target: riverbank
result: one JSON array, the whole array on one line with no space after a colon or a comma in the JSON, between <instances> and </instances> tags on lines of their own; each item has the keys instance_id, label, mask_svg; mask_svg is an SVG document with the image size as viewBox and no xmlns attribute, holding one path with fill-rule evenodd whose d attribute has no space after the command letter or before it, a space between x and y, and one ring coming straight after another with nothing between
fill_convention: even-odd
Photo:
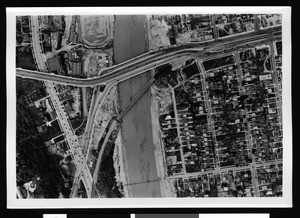
<instances>
[{"instance_id":1,"label":"riverbank","mask_svg":"<svg viewBox=\"0 0 300 218\"><path fill-rule=\"evenodd\" d=\"M115 148L113 157L114 161L114 166L116 174L115 178L119 187L123 187L120 190L124 197L129 198L127 197L132 197L132 191L129 186L126 185L129 184L128 171L128 169L126 157L127 156L126 151L124 148L125 141L122 137L121 130L120 128L118 134L116 141L115 139Z\"/></svg>"},{"instance_id":2,"label":"riverbank","mask_svg":"<svg viewBox=\"0 0 300 218\"><path fill-rule=\"evenodd\" d=\"M159 122L159 104L160 104L159 100L156 95L157 95L157 92L155 87L151 87L151 109L153 140L154 152L156 161L156 165L158 176L160 179L160 187L162 195L162 197L176 197L176 190L174 186L174 183L172 182L168 179L166 162L165 160L163 144L161 137L161 132Z\"/></svg>"}]
</instances>

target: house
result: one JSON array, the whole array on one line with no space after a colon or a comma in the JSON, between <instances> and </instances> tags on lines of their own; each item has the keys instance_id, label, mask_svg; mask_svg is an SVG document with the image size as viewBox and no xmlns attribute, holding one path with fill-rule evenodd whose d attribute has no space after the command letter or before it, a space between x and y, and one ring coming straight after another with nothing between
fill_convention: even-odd
<instances>
[{"instance_id":1,"label":"house","mask_svg":"<svg viewBox=\"0 0 300 218\"><path fill-rule=\"evenodd\" d=\"M74 111L72 107L69 103L68 103L64 105L65 110L69 115L73 113Z\"/></svg>"},{"instance_id":2,"label":"house","mask_svg":"<svg viewBox=\"0 0 300 218\"><path fill-rule=\"evenodd\" d=\"M272 79L272 75L270 74L266 74L264 75L260 75L259 77L261 81L264 80L271 80Z\"/></svg>"},{"instance_id":3,"label":"house","mask_svg":"<svg viewBox=\"0 0 300 218\"><path fill-rule=\"evenodd\" d=\"M47 127L44 123L43 125L37 127L38 132L41 133L42 133L47 131Z\"/></svg>"}]
</instances>

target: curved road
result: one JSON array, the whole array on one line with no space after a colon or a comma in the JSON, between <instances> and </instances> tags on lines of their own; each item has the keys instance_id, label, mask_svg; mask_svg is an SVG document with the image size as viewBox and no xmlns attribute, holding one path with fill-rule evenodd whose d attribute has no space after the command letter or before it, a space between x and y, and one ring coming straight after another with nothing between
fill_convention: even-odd
<instances>
[{"instance_id":1,"label":"curved road","mask_svg":"<svg viewBox=\"0 0 300 218\"><path fill-rule=\"evenodd\" d=\"M92 176L84 159L85 158L79 146L78 140L69 122L68 117L63 108L63 106L59 99L53 84L52 82L45 82L46 88L48 92L52 102L58 118L59 118L59 121L64 128L62 128L65 135L68 143L70 147L70 152L74 157L74 162L78 171L82 172L83 176L82 180L85 186L88 191L88 196L91 197L89 192L92 188ZM46 58L44 54L42 54L42 48L40 43L40 39L39 18L36 16L32 16L30 20L30 25L32 32L32 51L38 67L42 71L48 72L48 70L45 64Z\"/></svg>"},{"instance_id":2,"label":"curved road","mask_svg":"<svg viewBox=\"0 0 300 218\"><path fill-rule=\"evenodd\" d=\"M280 26L267 29L258 31L259 32L250 32L242 35L232 36L214 41L203 43L184 45L146 53L130 60L110 68L103 71L101 75L97 77L84 79L75 78L58 75L26 70L19 68L16 69L16 75L20 77L29 78L46 81L48 81L81 87L92 87L112 80L122 75L126 75L129 77L136 75L142 71L162 65L168 62L175 61L176 59L185 57L188 55L204 55L219 49L230 48L242 44L247 44L248 42L268 39L268 34L281 30ZM44 65L44 61L40 64ZM136 74L132 74L134 70Z\"/></svg>"},{"instance_id":3,"label":"curved road","mask_svg":"<svg viewBox=\"0 0 300 218\"><path fill-rule=\"evenodd\" d=\"M86 129L86 135L90 136L94 118L97 112L97 108L102 104L105 98L105 94L116 84L121 81L137 75L145 71L170 62L187 59L217 51L218 52L225 48L230 48L242 44L246 44L252 41L266 40L269 34L281 30L281 27L270 28L256 32L252 32L208 42L191 44L173 47L161 50L149 52L127 61L103 71L100 76L92 78L84 79L75 78L46 73L48 71L45 63L46 59L42 52L39 36L39 30L38 17L32 17L31 21L32 35L32 42L35 59L39 68L42 72L27 70L19 68L16 69L16 75L20 77L28 78L46 81L45 84L52 86L51 82L59 83L81 87L91 87L110 82L106 87L103 93L96 95L93 103L90 108L90 114ZM78 163L80 171L78 173L88 190L88 196L91 197L91 183L93 183L92 178L86 179L91 176L87 169L87 165L85 161L85 163ZM70 136L75 144L72 150L81 156L82 152L78 151L77 140ZM90 137L84 140L84 149L89 145Z\"/></svg>"}]
</instances>

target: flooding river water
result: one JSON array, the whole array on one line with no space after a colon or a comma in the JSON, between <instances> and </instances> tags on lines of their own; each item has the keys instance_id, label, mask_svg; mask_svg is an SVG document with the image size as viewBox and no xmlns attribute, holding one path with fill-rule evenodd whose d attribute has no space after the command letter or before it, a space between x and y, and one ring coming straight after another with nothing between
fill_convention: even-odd
<instances>
[{"instance_id":1,"label":"flooding river water","mask_svg":"<svg viewBox=\"0 0 300 218\"><path fill-rule=\"evenodd\" d=\"M127 156L128 174L130 182L130 186L132 197L161 197L160 184L157 180L157 173L155 159L152 133L151 114L150 106L151 102L151 94L149 89L123 118L121 126L123 137L125 141L125 147ZM114 59L116 64L127 60L144 53L147 52L147 43L145 39L145 29L144 25L146 17L141 15L135 16L124 15L120 16L115 16L115 28L114 51ZM121 108L124 108L138 92L151 78L150 73L145 73L122 82L119 85L119 89L121 104Z\"/></svg>"}]
</instances>

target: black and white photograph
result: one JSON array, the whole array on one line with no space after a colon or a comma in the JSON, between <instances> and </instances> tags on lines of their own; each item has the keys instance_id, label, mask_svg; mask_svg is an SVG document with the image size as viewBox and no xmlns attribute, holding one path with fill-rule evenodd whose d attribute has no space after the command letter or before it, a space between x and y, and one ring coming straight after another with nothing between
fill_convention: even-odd
<instances>
[{"instance_id":1,"label":"black and white photograph","mask_svg":"<svg viewBox=\"0 0 300 218\"><path fill-rule=\"evenodd\" d=\"M291 93L291 26L290 7L224 7L160 8L148 9L94 8L29 8L25 9L7 8L7 55L8 116L7 133L8 201L12 207L47 207L53 204L59 207L148 207L152 205L165 207L240 206L266 205L283 206L291 205L292 154Z\"/></svg>"}]
</instances>

